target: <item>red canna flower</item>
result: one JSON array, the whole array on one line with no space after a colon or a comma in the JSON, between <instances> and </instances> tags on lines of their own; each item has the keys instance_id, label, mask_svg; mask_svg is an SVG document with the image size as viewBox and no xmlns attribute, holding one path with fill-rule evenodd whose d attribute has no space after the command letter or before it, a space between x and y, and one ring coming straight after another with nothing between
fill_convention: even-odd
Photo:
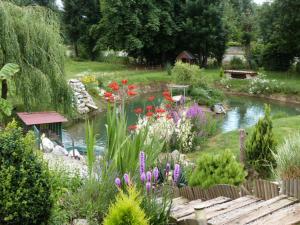
<instances>
[{"instance_id":1,"label":"red canna flower","mask_svg":"<svg viewBox=\"0 0 300 225\"><path fill-rule=\"evenodd\" d=\"M134 109L134 112L137 114L141 114L143 111L143 109L141 108L138 108Z\"/></svg>"},{"instance_id":2,"label":"red canna flower","mask_svg":"<svg viewBox=\"0 0 300 225\"><path fill-rule=\"evenodd\" d=\"M172 117L169 113L167 116L166 114L166 118L169 120L173 118Z\"/></svg>"},{"instance_id":3,"label":"red canna flower","mask_svg":"<svg viewBox=\"0 0 300 225\"><path fill-rule=\"evenodd\" d=\"M165 96L165 100L169 101L170 102L174 102L173 98L170 96Z\"/></svg>"},{"instance_id":4,"label":"red canna flower","mask_svg":"<svg viewBox=\"0 0 300 225\"><path fill-rule=\"evenodd\" d=\"M112 93L110 92L105 92L104 95L106 98L110 98L112 95Z\"/></svg>"},{"instance_id":5,"label":"red canna flower","mask_svg":"<svg viewBox=\"0 0 300 225\"><path fill-rule=\"evenodd\" d=\"M128 83L128 80L124 79L123 81L122 79L122 84L125 85Z\"/></svg>"},{"instance_id":6,"label":"red canna flower","mask_svg":"<svg viewBox=\"0 0 300 225\"><path fill-rule=\"evenodd\" d=\"M158 108L154 111L156 111L156 113L163 113L167 111L162 108Z\"/></svg>"},{"instance_id":7,"label":"red canna flower","mask_svg":"<svg viewBox=\"0 0 300 225\"><path fill-rule=\"evenodd\" d=\"M137 95L137 92L133 91L127 91L128 96L133 96Z\"/></svg>"},{"instance_id":8,"label":"red canna flower","mask_svg":"<svg viewBox=\"0 0 300 225\"><path fill-rule=\"evenodd\" d=\"M168 109L172 107L172 105L170 104L166 104L166 108L168 108Z\"/></svg>"},{"instance_id":9,"label":"red canna flower","mask_svg":"<svg viewBox=\"0 0 300 225\"><path fill-rule=\"evenodd\" d=\"M137 129L137 125L131 125L127 128L131 131L133 131Z\"/></svg>"},{"instance_id":10,"label":"red canna flower","mask_svg":"<svg viewBox=\"0 0 300 225\"><path fill-rule=\"evenodd\" d=\"M135 89L137 87L134 85L128 85L128 89L131 90Z\"/></svg>"},{"instance_id":11,"label":"red canna flower","mask_svg":"<svg viewBox=\"0 0 300 225\"><path fill-rule=\"evenodd\" d=\"M149 111L150 112L147 112L146 116L148 117L152 117L154 113Z\"/></svg>"},{"instance_id":12,"label":"red canna flower","mask_svg":"<svg viewBox=\"0 0 300 225\"><path fill-rule=\"evenodd\" d=\"M152 105L148 105L147 107L146 105L146 110L149 111L153 110L153 106Z\"/></svg>"},{"instance_id":13,"label":"red canna flower","mask_svg":"<svg viewBox=\"0 0 300 225\"><path fill-rule=\"evenodd\" d=\"M152 102L153 100L154 102L155 96L150 96L149 98L148 96L148 101Z\"/></svg>"},{"instance_id":14,"label":"red canna flower","mask_svg":"<svg viewBox=\"0 0 300 225\"><path fill-rule=\"evenodd\" d=\"M117 91L119 90L119 86L117 82L113 82L108 85L112 90Z\"/></svg>"},{"instance_id":15,"label":"red canna flower","mask_svg":"<svg viewBox=\"0 0 300 225\"><path fill-rule=\"evenodd\" d=\"M164 98L165 97L171 96L170 92L168 91L164 91L163 94Z\"/></svg>"}]
</instances>

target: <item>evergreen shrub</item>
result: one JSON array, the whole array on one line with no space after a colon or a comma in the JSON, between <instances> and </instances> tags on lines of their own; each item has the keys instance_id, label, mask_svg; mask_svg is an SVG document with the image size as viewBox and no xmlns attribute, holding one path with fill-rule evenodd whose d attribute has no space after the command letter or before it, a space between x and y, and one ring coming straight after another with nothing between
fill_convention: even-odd
<instances>
[{"instance_id":1,"label":"evergreen shrub","mask_svg":"<svg viewBox=\"0 0 300 225\"><path fill-rule=\"evenodd\" d=\"M254 130L246 144L246 162L249 167L258 173L261 178L267 178L271 175L272 169L276 166L276 162L274 156L272 152L276 150L276 143L272 129L273 127L271 118L270 114L271 110L269 105L265 105L265 114L264 118L261 118L256 125Z\"/></svg>"},{"instance_id":2,"label":"evergreen shrub","mask_svg":"<svg viewBox=\"0 0 300 225\"><path fill-rule=\"evenodd\" d=\"M195 170L192 174L189 179L189 186L199 186L202 188L208 188L215 185L220 184L240 185L245 179L246 174L244 170L242 165L238 162L236 160L232 153L228 150L226 150L219 155L205 154L200 156L197 162L197 165Z\"/></svg>"},{"instance_id":3,"label":"evergreen shrub","mask_svg":"<svg viewBox=\"0 0 300 225\"><path fill-rule=\"evenodd\" d=\"M0 134L0 224L5 225L35 225L46 224L50 215L52 205L50 177L49 172L47 168L34 152L34 147L35 143L33 135L30 133L24 136L21 128L18 128L16 122L14 121L7 126Z\"/></svg>"},{"instance_id":4,"label":"evergreen shrub","mask_svg":"<svg viewBox=\"0 0 300 225\"><path fill-rule=\"evenodd\" d=\"M119 194L116 198L116 202L112 205L110 206L109 211L107 216L104 220L104 225L149 225L148 221L144 212L140 207L141 201L141 199L138 193L135 189L136 188L129 188L128 190L128 194L127 194L120 190Z\"/></svg>"}]
</instances>

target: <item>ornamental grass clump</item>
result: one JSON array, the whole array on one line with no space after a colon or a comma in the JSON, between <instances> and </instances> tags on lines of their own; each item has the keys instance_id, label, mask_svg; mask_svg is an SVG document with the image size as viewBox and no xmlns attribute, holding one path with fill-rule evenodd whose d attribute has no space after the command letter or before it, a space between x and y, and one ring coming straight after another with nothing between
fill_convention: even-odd
<instances>
[{"instance_id":1,"label":"ornamental grass clump","mask_svg":"<svg viewBox=\"0 0 300 225\"><path fill-rule=\"evenodd\" d=\"M282 179L293 179L300 178L300 133L299 133L285 139L284 143L280 145L277 149L277 153L273 154L276 161L277 167L275 171L276 175Z\"/></svg>"},{"instance_id":2,"label":"ornamental grass clump","mask_svg":"<svg viewBox=\"0 0 300 225\"><path fill-rule=\"evenodd\" d=\"M121 191L119 193L114 204L110 206L108 213L105 219L103 224L106 225L149 225L145 212L141 209L140 205L142 201L142 200L135 188L131 187L129 188L128 189L128 193Z\"/></svg>"},{"instance_id":3,"label":"ornamental grass clump","mask_svg":"<svg viewBox=\"0 0 300 225\"><path fill-rule=\"evenodd\" d=\"M208 188L214 185L221 184L239 185L244 182L246 174L241 164L237 162L235 158L232 153L228 150L227 150L218 155L205 154L200 156L198 160L196 169L191 174L189 178L189 186L199 186L202 188Z\"/></svg>"}]
</instances>

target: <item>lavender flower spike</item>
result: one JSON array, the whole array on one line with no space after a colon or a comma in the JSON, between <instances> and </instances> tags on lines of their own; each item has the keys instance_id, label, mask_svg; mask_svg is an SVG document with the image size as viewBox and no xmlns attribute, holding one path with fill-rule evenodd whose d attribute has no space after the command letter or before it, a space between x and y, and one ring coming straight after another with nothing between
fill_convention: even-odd
<instances>
[{"instance_id":1,"label":"lavender flower spike","mask_svg":"<svg viewBox=\"0 0 300 225\"><path fill-rule=\"evenodd\" d=\"M148 182L147 181L146 186L147 193L150 193L151 189L151 184L152 183Z\"/></svg>"},{"instance_id":2,"label":"lavender flower spike","mask_svg":"<svg viewBox=\"0 0 300 225\"><path fill-rule=\"evenodd\" d=\"M124 175L124 178L126 185L129 185L129 176L126 172Z\"/></svg>"},{"instance_id":3,"label":"lavender flower spike","mask_svg":"<svg viewBox=\"0 0 300 225\"><path fill-rule=\"evenodd\" d=\"M155 182L157 182L157 181L159 177L159 171L157 167L155 167L153 171L153 174Z\"/></svg>"},{"instance_id":4,"label":"lavender flower spike","mask_svg":"<svg viewBox=\"0 0 300 225\"><path fill-rule=\"evenodd\" d=\"M146 174L144 173L142 173L140 177L140 178L143 184L146 180Z\"/></svg>"},{"instance_id":5,"label":"lavender flower spike","mask_svg":"<svg viewBox=\"0 0 300 225\"><path fill-rule=\"evenodd\" d=\"M147 182L151 182L152 178L152 174L149 170L146 175L147 179Z\"/></svg>"},{"instance_id":6,"label":"lavender flower spike","mask_svg":"<svg viewBox=\"0 0 300 225\"><path fill-rule=\"evenodd\" d=\"M176 184L179 180L180 176L180 165L179 164L175 164L174 173L174 181Z\"/></svg>"},{"instance_id":7,"label":"lavender flower spike","mask_svg":"<svg viewBox=\"0 0 300 225\"><path fill-rule=\"evenodd\" d=\"M121 185L121 181L120 178L117 177L115 180L116 187L117 185L120 189Z\"/></svg>"},{"instance_id":8,"label":"lavender flower spike","mask_svg":"<svg viewBox=\"0 0 300 225\"><path fill-rule=\"evenodd\" d=\"M141 176L144 172L145 174L145 153L142 151L141 151L139 156L140 166L140 174Z\"/></svg>"}]
</instances>

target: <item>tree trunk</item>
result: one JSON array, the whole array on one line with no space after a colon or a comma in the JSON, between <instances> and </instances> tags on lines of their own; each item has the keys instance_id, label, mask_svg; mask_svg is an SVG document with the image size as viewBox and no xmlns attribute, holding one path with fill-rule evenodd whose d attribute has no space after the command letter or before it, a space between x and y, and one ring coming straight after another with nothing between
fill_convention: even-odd
<instances>
[{"instance_id":1,"label":"tree trunk","mask_svg":"<svg viewBox=\"0 0 300 225\"><path fill-rule=\"evenodd\" d=\"M7 99L8 87L7 80L2 80L2 85L1 94L1 98L6 99Z\"/></svg>"},{"instance_id":2,"label":"tree trunk","mask_svg":"<svg viewBox=\"0 0 300 225\"><path fill-rule=\"evenodd\" d=\"M79 56L78 47L77 43L75 41L74 45L75 57L78 57Z\"/></svg>"}]
</instances>

